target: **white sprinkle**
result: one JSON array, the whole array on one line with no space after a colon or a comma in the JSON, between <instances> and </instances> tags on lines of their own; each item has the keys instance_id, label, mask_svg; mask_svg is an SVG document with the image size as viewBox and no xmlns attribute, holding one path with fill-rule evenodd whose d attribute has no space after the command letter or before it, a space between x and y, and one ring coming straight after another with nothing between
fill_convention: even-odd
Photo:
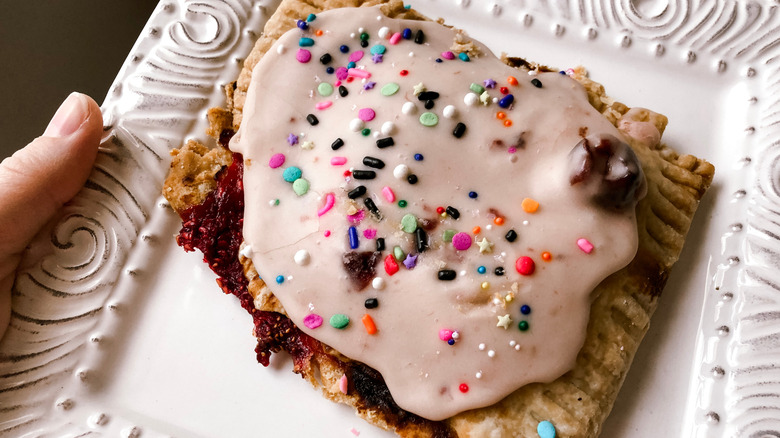
<instances>
[{"instance_id":1,"label":"white sprinkle","mask_svg":"<svg viewBox=\"0 0 780 438\"><path fill-rule=\"evenodd\" d=\"M292 281L294 279L293 275L289 275L287 278L287 281Z\"/></svg>"},{"instance_id":2,"label":"white sprinkle","mask_svg":"<svg viewBox=\"0 0 780 438\"><path fill-rule=\"evenodd\" d=\"M479 101L479 97L474 93L472 92L468 92L464 97L464 103L469 106L473 106L474 105Z\"/></svg>"},{"instance_id":3,"label":"white sprinkle","mask_svg":"<svg viewBox=\"0 0 780 438\"><path fill-rule=\"evenodd\" d=\"M486 347L484 343L480 343L478 346L478 347L480 351L484 351L484 350Z\"/></svg>"},{"instance_id":4,"label":"white sprinkle","mask_svg":"<svg viewBox=\"0 0 780 438\"><path fill-rule=\"evenodd\" d=\"M477 379L481 379L482 377L482 372L477 372L475 375L475 376Z\"/></svg>"},{"instance_id":5,"label":"white sprinkle","mask_svg":"<svg viewBox=\"0 0 780 438\"><path fill-rule=\"evenodd\" d=\"M453 333L451 335L452 339L453 339L457 340L459 337L459 332L457 331L453 331Z\"/></svg>"},{"instance_id":6,"label":"white sprinkle","mask_svg":"<svg viewBox=\"0 0 780 438\"><path fill-rule=\"evenodd\" d=\"M353 38L355 38L356 34L353 32L354 33L350 33L350 37Z\"/></svg>"},{"instance_id":7,"label":"white sprinkle","mask_svg":"<svg viewBox=\"0 0 780 438\"><path fill-rule=\"evenodd\" d=\"M496 354L494 350L489 350L487 354L491 358L495 357L495 353Z\"/></svg>"},{"instance_id":8,"label":"white sprinkle","mask_svg":"<svg viewBox=\"0 0 780 438\"><path fill-rule=\"evenodd\" d=\"M308 251L304 249L301 249L295 253L294 258L295 263L299 265L300 266L304 266L308 264L310 260L310 255Z\"/></svg>"},{"instance_id":9,"label":"white sprinkle","mask_svg":"<svg viewBox=\"0 0 780 438\"><path fill-rule=\"evenodd\" d=\"M273 199L269 201L269 205L273 207L277 205L278 204L278 200L274 199Z\"/></svg>"},{"instance_id":10,"label":"white sprinkle","mask_svg":"<svg viewBox=\"0 0 780 438\"><path fill-rule=\"evenodd\" d=\"M372 135L374 138L378 138L380 136L380 132L378 131L373 131Z\"/></svg>"},{"instance_id":11,"label":"white sprinkle","mask_svg":"<svg viewBox=\"0 0 780 438\"><path fill-rule=\"evenodd\" d=\"M465 276L467 275L467 271L465 270L461 270L459 274L461 276Z\"/></svg>"},{"instance_id":12,"label":"white sprinkle","mask_svg":"<svg viewBox=\"0 0 780 438\"><path fill-rule=\"evenodd\" d=\"M403 179L407 177L409 173L409 167L403 164L400 164L394 168L393 172L393 176L398 179Z\"/></svg>"},{"instance_id":13,"label":"white sprinkle","mask_svg":"<svg viewBox=\"0 0 780 438\"><path fill-rule=\"evenodd\" d=\"M456 114L456 108L452 105L448 105L444 107L443 112L443 116L446 118L453 118Z\"/></svg>"},{"instance_id":14,"label":"white sprinkle","mask_svg":"<svg viewBox=\"0 0 780 438\"><path fill-rule=\"evenodd\" d=\"M350 122L349 127L353 132L357 132L362 130L364 127L364 123L361 119L357 118L355 118Z\"/></svg>"},{"instance_id":15,"label":"white sprinkle","mask_svg":"<svg viewBox=\"0 0 780 438\"><path fill-rule=\"evenodd\" d=\"M305 150L310 150L314 148L314 143L310 141L305 141L301 144L301 148Z\"/></svg>"},{"instance_id":16,"label":"white sprinkle","mask_svg":"<svg viewBox=\"0 0 780 438\"><path fill-rule=\"evenodd\" d=\"M407 115L416 113L416 107L413 102L408 101L403 104L402 109L402 113Z\"/></svg>"},{"instance_id":17,"label":"white sprinkle","mask_svg":"<svg viewBox=\"0 0 780 438\"><path fill-rule=\"evenodd\" d=\"M277 53L280 54L284 54L286 52L286 48L285 46L280 44L280 45L277 46Z\"/></svg>"},{"instance_id":18,"label":"white sprinkle","mask_svg":"<svg viewBox=\"0 0 780 438\"><path fill-rule=\"evenodd\" d=\"M387 38L390 32L390 30L388 27L384 26L385 27L381 27L378 31L378 36L383 39Z\"/></svg>"},{"instance_id":19,"label":"white sprinkle","mask_svg":"<svg viewBox=\"0 0 780 438\"><path fill-rule=\"evenodd\" d=\"M512 340L509 342L509 346L511 347L515 347L513 346L517 345L516 341Z\"/></svg>"},{"instance_id":20,"label":"white sprinkle","mask_svg":"<svg viewBox=\"0 0 780 438\"><path fill-rule=\"evenodd\" d=\"M377 21L381 21L383 17L382 15L379 15L376 17Z\"/></svg>"},{"instance_id":21,"label":"white sprinkle","mask_svg":"<svg viewBox=\"0 0 780 438\"><path fill-rule=\"evenodd\" d=\"M363 33L365 32L365 29L362 27L361 26L358 30L358 32L362 34Z\"/></svg>"},{"instance_id":22,"label":"white sprinkle","mask_svg":"<svg viewBox=\"0 0 780 438\"><path fill-rule=\"evenodd\" d=\"M383 278L379 277L375 277L372 281L372 287L377 290L381 290L384 289L385 285L385 281Z\"/></svg>"},{"instance_id":23,"label":"white sprinkle","mask_svg":"<svg viewBox=\"0 0 780 438\"><path fill-rule=\"evenodd\" d=\"M524 225L529 225L529 221L527 220L525 220L521 223Z\"/></svg>"},{"instance_id":24,"label":"white sprinkle","mask_svg":"<svg viewBox=\"0 0 780 438\"><path fill-rule=\"evenodd\" d=\"M493 104L494 103L498 103L499 99L495 97L492 99Z\"/></svg>"},{"instance_id":25,"label":"white sprinkle","mask_svg":"<svg viewBox=\"0 0 780 438\"><path fill-rule=\"evenodd\" d=\"M390 135L394 133L395 131L395 125L392 121L387 121L382 124L381 129L381 133L384 135Z\"/></svg>"},{"instance_id":26,"label":"white sprinkle","mask_svg":"<svg viewBox=\"0 0 780 438\"><path fill-rule=\"evenodd\" d=\"M517 345L513 348L515 348L515 350L519 351L521 347L519 346L521 345Z\"/></svg>"},{"instance_id":27,"label":"white sprinkle","mask_svg":"<svg viewBox=\"0 0 780 438\"><path fill-rule=\"evenodd\" d=\"M489 224L485 227L487 231L492 230L492 226L493 225Z\"/></svg>"},{"instance_id":28,"label":"white sprinkle","mask_svg":"<svg viewBox=\"0 0 780 438\"><path fill-rule=\"evenodd\" d=\"M240 255L245 258L251 258L252 250L251 245L247 244L242 247L240 251Z\"/></svg>"},{"instance_id":29,"label":"white sprinkle","mask_svg":"<svg viewBox=\"0 0 780 438\"><path fill-rule=\"evenodd\" d=\"M409 56L408 54L409 57L413 57L415 56L414 52L409 52Z\"/></svg>"}]
</instances>

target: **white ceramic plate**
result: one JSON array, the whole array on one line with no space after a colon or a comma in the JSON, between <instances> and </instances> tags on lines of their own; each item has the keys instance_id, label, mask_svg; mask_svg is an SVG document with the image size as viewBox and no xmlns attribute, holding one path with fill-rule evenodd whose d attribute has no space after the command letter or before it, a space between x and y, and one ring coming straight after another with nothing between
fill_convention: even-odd
<instances>
[{"instance_id":1,"label":"white ceramic plate","mask_svg":"<svg viewBox=\"0 0 780 438\"><path fill-rule=\"evenodd\" d=\"M325 401L290 370L291 360L278 354L267 370L255 363L251 320L232 297L222 295L198 254L186 254L173 242L180 223L158 194L168 166L168 151L190 136L204 139L205 110L222 102L221 85L234 79L253 39L279 2L275 0L163 0L130 54L104 104L105 137L96 168L86 186L50 233L43 233L29 252L30 268L20 275L15 286L12 327L0 346L0 434L11 436L277 436L376 437L389 436L355 417L351 410ZM603 432L604 437L780 437L780 270L780 170L780 14L775 3L699 0L596 0L528 2L521 0L416 0L414 6L430 16L441 16L494 49L563 68L582 64L619 100L665 113L671 121L664 139L676 149L708 158L717 168L716 180L699 209L680 263L676 266L650 330Z\"/></svg>"}]
</instances>

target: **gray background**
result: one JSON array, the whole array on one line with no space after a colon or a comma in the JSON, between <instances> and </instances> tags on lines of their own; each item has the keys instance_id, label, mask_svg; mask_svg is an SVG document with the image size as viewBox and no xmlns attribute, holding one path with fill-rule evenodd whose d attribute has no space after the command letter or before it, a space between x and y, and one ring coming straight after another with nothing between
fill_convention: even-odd
<instances>
[{"instance_id":1,"label":"gray background","mask_svg":"<svg viewBox=\"0 0 780 438\"><path fill-rule=\"evenodd\" d=\"M0 0L0 103L0 132L4 138L0 141L0 159L7 157L41 134L58 107L71 91L78 91L91 96L101 105L112 82L157 3L157 0Z\"/></svg>"}]
</instances>

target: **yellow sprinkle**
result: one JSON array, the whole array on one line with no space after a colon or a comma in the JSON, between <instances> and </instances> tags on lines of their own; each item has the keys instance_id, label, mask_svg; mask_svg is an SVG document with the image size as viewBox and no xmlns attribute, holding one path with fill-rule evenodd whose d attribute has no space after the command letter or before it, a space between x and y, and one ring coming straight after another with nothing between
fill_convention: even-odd
<instances>
[{"instance_id":1,"label":"yellow sprinkle","mask_svg":"<svg viewBox=\"0 0 780 438\"><path fill-rule=\"evenodd\" d=\"M482 282L481 286L483 290L487 290L489 288L490 284L490 283L486 281L487 282Z\"/></svg>"}]
</instances>

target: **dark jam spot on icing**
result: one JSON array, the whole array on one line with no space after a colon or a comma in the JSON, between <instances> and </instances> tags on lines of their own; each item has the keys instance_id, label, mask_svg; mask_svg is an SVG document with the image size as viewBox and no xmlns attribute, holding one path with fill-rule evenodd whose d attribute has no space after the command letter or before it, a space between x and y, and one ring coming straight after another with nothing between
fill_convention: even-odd
<instances>
[{"instance_id":1,"label":"dark jam spot on icing","mask_svg":"<svg viewBox=\"0 0 780 438\"><path fill-rule=\"evenodd\" d=\"M637 157L628 144L613 136L606 134L585 137L573 147L569 155L570 185L585 188L593 201L604 208L621 210L632 206L646 194L647 187L643 171Z\"/></svg>"},{"instance_id":2,"label":"dark jam spot on icing","mask_svg":"<svg viewBox=\"0 0 780 438\"><path fill-rule=\"evenodd\" d=\"M342 257L342 264L350 279L357 290L363 290L370 284L376 273L376 267L382 255L378 252L367 251L359 252L353 251L345 253Z\"/></svg>"}]
</instances>

